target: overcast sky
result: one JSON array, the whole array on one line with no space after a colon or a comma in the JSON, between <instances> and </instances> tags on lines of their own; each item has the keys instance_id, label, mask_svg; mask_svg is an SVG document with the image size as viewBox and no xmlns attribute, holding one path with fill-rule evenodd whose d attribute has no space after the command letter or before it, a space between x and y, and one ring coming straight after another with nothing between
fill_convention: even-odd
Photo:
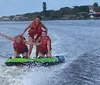
<instances>
[{"instance_id":1,"label":"overcast sky","mask_svg":"<svg viewBox=\"0 0 100 85\"><path fill-rule=\"evenodd\" d=\"M30 13L38 11L42 11L42 3L45 2L47 3L47 8L48 10L52 9L57 10L61 8L62 7L66 7L66 6L70 7L78 5L78 6L83 5L91 5L95 2L98 2L99 6L100 4L100 0L0 0L0 16L13 15L17 14Z\"/></svg>"}]
</instances>

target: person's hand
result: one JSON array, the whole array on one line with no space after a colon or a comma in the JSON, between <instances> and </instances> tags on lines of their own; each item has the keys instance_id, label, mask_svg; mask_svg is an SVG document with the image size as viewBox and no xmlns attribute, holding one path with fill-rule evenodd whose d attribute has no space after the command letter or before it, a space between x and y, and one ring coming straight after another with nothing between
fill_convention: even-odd
<instances>
[{"instance_id":1,"label":"person's hand","mask_svg":"<svg viewBox=\"0 0 100 85\"><path fill-rule=\"evenodd\" d=\"M37 43L32 43L32 45L35 45Z\"/></svg>"},{"instance_id":2,"label":"person's hand","mask_svg":"<svg viewBox=\"0 0 100 85\"><path fill-rule=\"evenodd\" d=\"M40 45L37 43L35 43L35 45Z\"/></svg>"},{"instance_id":3,"label":"person's hand","mask_svg":"<svg viewBox=\"0 0 100 85\"><path fill-rule=\"evenodd\" d=\"M36 45L36 43L31 43L31 45Z\"/></svg>"},{"instance_id":4,"label":"person's hand","mask_svg":"<svg viewBox=\"0 0 100 85\"><path fill-rule=\"evenodd\" d=\"M38 34L34 35L34 39L36 39L38 35L36 35Z\"/></svg>"},{"instance_id":5,"label":"person's hand","mask_svg":"<svg viewBox=\"0 0 100 85\"><path fill-rule=\"evenodd\" d=\"M35 44L38 45L39 45L39 43Z\"/></svg>"}]
</instances>

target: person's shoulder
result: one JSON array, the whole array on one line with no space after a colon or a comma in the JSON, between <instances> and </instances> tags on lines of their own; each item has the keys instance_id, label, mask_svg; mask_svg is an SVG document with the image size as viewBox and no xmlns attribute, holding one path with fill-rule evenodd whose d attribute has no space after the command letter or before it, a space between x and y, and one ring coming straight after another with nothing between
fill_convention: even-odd
<instances>
[{"instance_id":1,"label":"person's shoulder","mask_svg":"<svg viewBox=\"0 0 100 85\"><path fill-rule=\"evenodd\" d=\"M47 38L48 40L52 40L51 39L48 35Z\"/></svg>"},{"instance_id":2,"label":"person's shoulder","mask_svg":"<svg viewBox=\"0 0 100 85\"><path fill-rule=\"evenodd\" d=\"M40 23L43 27L44 25L41 20Z\"/></svg>"}]
</instances>

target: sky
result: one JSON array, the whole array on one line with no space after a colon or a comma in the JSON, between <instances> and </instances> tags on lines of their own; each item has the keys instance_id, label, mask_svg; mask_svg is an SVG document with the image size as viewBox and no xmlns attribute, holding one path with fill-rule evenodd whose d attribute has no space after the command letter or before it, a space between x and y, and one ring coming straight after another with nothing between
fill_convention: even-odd
<instances>
[{"instance_id":1,"label":"sky","mask_svg":"<svg viewBox=\"0 0 100 85\"><path fill-rule=\"evenodd\" d=\"M72 7L78 5L78 6L83 5L91 5L95 2L98 2L99 6L100 4L100 0L0 0L0 18L2 16L6 16L19 14L30 13L34 12L38 12L42 11L42 3L45 2L46 2L47 6L47 10L53 10L51 9L56 10L57 10L63 7Z\"/></svg>"}]
</instances>

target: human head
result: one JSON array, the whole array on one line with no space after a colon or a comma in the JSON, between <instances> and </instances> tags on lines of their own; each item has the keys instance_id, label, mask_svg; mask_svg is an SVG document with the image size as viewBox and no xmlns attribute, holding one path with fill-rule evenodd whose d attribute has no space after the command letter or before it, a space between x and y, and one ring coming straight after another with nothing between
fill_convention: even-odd
<instances>
[{"instance_id":1,"label":"human head","mask_svg":"<svg viewBox=\"0 0 100 85\"><path fill-rule=\"evenodd\" d=\"M35 23L40 23L40 22L42 18L39 16L37 16L35 20L37 22Z\"/></svg>"},{"instance_id":2,"label":"human head","mask_svg":"<svg viewBox=\"0 0 100 85\"><path fill-rule=\"evenodd\" d=\"M18 35L16 37L15 35L15 39L19 44L21 41L21 37L22 36Z\"/></svg>"},{"instance_id":3,"label":"human head","mask_svg":"<svg viewBox=\"0 0 100 85\"><path fill-rule=\"evenodd\" d=\"M47 36L47 32L46 31L42 31L42 37L46 37Z\"/></svg>"}]
</instances>

